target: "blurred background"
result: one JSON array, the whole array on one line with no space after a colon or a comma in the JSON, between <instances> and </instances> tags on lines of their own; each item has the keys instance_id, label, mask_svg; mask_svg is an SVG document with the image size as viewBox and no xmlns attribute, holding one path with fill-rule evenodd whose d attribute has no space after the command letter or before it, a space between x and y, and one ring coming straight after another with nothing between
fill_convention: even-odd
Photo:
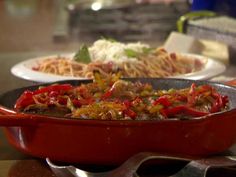
<instances>
[{"instance_id":1,"label":"blurred background","mask_svg":"<svg viewBox=\"0 0 236 177\"><path fill-rule=\"evenodd\" d=\"M11 52L60 51L73 51L77 49L79 44L84 43L90 43L102 36L107 37L111 37L121 41L144 41L156 45L161 45L171 31L176 30L176 22L180 16L191 10L191 2L184 0L95 0L0 0L0 52Z\"/></svg>"},{"instance_id":2,"label":"blurred background","mask_svg":"<svg viewBox=\"0 0 236 177\"><path fill-rule=\"evenodd\" d=\"M0 52L29 52L42 51L73 51L78 49L78 45L82 43L90 43L102 37L110 37L122 41L143 41L155 46L162 45L170 33L177 30L176 23L180 16L192 11L203 10L209 10L217 12L219 14L226 14L233 17L235 16L235 9L236 3L232 0L219 1L219 0L128 0L0 0Z\"/></svg>"}]
</instances>

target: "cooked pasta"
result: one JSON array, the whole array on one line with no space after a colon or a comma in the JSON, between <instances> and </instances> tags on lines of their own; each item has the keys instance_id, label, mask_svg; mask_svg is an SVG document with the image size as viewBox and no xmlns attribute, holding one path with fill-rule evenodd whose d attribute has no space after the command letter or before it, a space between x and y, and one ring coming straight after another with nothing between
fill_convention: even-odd
<instances>
[{"instance_id":1,"label":"cooked pasta","mask_svg":"<svg viewBox=\"0 0 236 177\"><path fill-rule=\"evenodd\" d=\"M101 74L106 75L110 73L116 72L118 70L120 71L123 77L167 77L190 73L198 71L202 69L207 61L203 61L196 58L191 58L185 55L174 53L168 53L165 49L160 48L148 53L141 53L135 57L137 59L128 60L128 59L121 61L117 62L106 60L93 60L87 64L80 62L75 61L72 59L59 56L54 58L48 58L39 63L38 67L33 69L41 72L59 75L63 76L67 76L87 78L93 78L93 71L96 70L100 71Z\"/></svg>"},{"instance_id":2,"label":"cooked pasta","mask_svg":"<svg viewBox=\"0 0 236 177\"><path fill-rule=\"evenodd\" d=\"M85 69L87 65L82 63L79 63L64 57L58 56L56 57L48 58L39 63L38 67L34 68L34 70L41 71L41 72L53 74L65 76L69 76L76 77L83 76L83 72Z\"/></svg>"}]
</instances>

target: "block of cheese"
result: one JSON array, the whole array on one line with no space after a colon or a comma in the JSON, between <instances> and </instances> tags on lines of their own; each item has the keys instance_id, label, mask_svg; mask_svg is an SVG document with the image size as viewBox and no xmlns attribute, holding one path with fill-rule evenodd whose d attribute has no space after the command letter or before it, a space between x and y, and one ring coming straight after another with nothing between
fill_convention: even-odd
<instances>
[{"instance_id":1,"label":"block of cheese","mask_svg":"<svg viewBox=\"0 0 236 177\"><path fill-rule=\"evenodd\" d=\"M203 45L203 44L193 37L191 36L176 32L171 32L166 41L165 42L163 47L169 52L173 52L188 53L193 53L198 54L202 51Z\"/></svg>"},{"instance_id":2,"label":"block of cheese","mask_svg":"<svg viewBox=\"0 0 236 177\"><path fill-rule=\"evenodd\" d=\"M203 46L204 46L202 51L201 52L202 55L215 59L225 64L229 64L229 50L227 45L220 42L208 40L205 40L201 39L200 41Z\"/></svg>"},{"instance_id":3,"label":"block of cheese","mask_svg":"<svg viewBox=\"0 0 236 177\"><path fill-rule=\"evenodd\" d=\"M229 52L228 45L225 44L220 42L209 40L201 39L197 39L192 36L176 32L171 32L171 34L170 34L165 42L163 47L169 52L188 53L192 53L201 55L209 57L213 59L215 59L225 64L229 64Z\"/></svg>"}]
</instances>

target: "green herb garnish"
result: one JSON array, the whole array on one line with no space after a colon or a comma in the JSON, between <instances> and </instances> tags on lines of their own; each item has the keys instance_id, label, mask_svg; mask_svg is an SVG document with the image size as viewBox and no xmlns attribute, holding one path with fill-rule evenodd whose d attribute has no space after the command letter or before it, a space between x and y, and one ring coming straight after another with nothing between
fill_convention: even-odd
<instances>
[{"instance_id":1,"label":"green herb garnish","mask_svg":"<svg viewBox=\"0 0 236 177\"><path fill-rule=\"evenodd\" d=\"M124 51L127 57L128 56L130 58L139 58L137 57L144 54L145 55L146 55L150 53L151 51L152 53L153 48L143 47L142 50L142 52L138 52L132 49L125 49Z\"/></svg>"},{"instance_id":2,"label":"green herb garnish","mask_svg":"<svg viewBox=\"0 0 236 177\"><path fill-rule=\"evenodd\" d=\"M148 54L154 50L154 48L148 47L143 47L142 50L143 50L143 54Z\"/></svg>"},{"instance_id":3,"label":"green herb garnish","mask_svg":"<svg viewBox=\"0 0 236 177\"><path fill-rule=\"evenodd\" d=\"M138 52L135 51L131 49L125 49L124 51L126 55L127 56L131 58L134 58L132 57L136 58L138 56Z\"/></svg>"},{"instance_id":4,"label":"green herb garnish","mask_svg":"<svg viewBox=\"0 0 236 177\"><path fill-rule=\"evenodd\" d=\"M76 62L89 63L91 62L91 59L88 48L86 45L82 45L77 53L74 55L73 60L78 61Z\"/></svg>"}]
</instances>

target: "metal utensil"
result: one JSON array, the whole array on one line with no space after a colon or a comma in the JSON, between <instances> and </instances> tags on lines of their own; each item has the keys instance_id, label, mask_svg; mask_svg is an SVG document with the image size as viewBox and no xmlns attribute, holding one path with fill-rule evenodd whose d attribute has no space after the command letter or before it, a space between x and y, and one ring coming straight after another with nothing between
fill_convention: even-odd
<instances>
[{"instance_id":1,"label":"metal utensil","mask_svg":"<svg viewBox=\"0 0 236 177\"><path fill-rule=\"evenodd\" d=\"M113 170L105 172L101 172L97 173L89 172L76 168L73 166L58 166L54 164L47 158L46 160L48 164L54 173L59 177L122 177L138 177L138 176L136 172L142 163L148 160L155 159L169 160L184 161L189 162L185 167L175 174L170 176L171 177L205 177L207 173L207 170L211 167L229 167L236 166L236 157L232 157L224 156L198 160L191 160L184 158L175 157L169 156L165 156L155 153L143 152L145 153L140 153L135 155L130 158L119 167Z\"/></svg>"},{"instance_id":2,"label":"metal utensil","mask_svg":"<svg viewBox=\"0 0 236 177\"><path fill-rule=\"evenodd\" d=\"M219 157L214 157L203 159L190 161L185 167L175 174L169 177L190 177L188 176L195 177L206 177L208 169L214 167L214 168L225 167L232 167L236 166L236 157L234 156L217 156Z\"/></svg>"},{"instance_id":3,"label":"metal utensil","mask_svg":"<svg viewBox=\"0 0 236 177\"><path fill-rule=\"evenodd\" d=\"M146 152L140 153L139 153L131 157L120 166L117 168L113 170L105 172L94 173L85 171L74 167L75 166L58 166L52 163L49 158L45 159L50 167L55 174L59 177L122 177L132 177L134 176L139 177L136 173L141 164L148 160L155 159L171 160L182 161L189 161L189 159L181 158L177 157L165 156L155 153Z\"/></svg>"}]
</instances>

